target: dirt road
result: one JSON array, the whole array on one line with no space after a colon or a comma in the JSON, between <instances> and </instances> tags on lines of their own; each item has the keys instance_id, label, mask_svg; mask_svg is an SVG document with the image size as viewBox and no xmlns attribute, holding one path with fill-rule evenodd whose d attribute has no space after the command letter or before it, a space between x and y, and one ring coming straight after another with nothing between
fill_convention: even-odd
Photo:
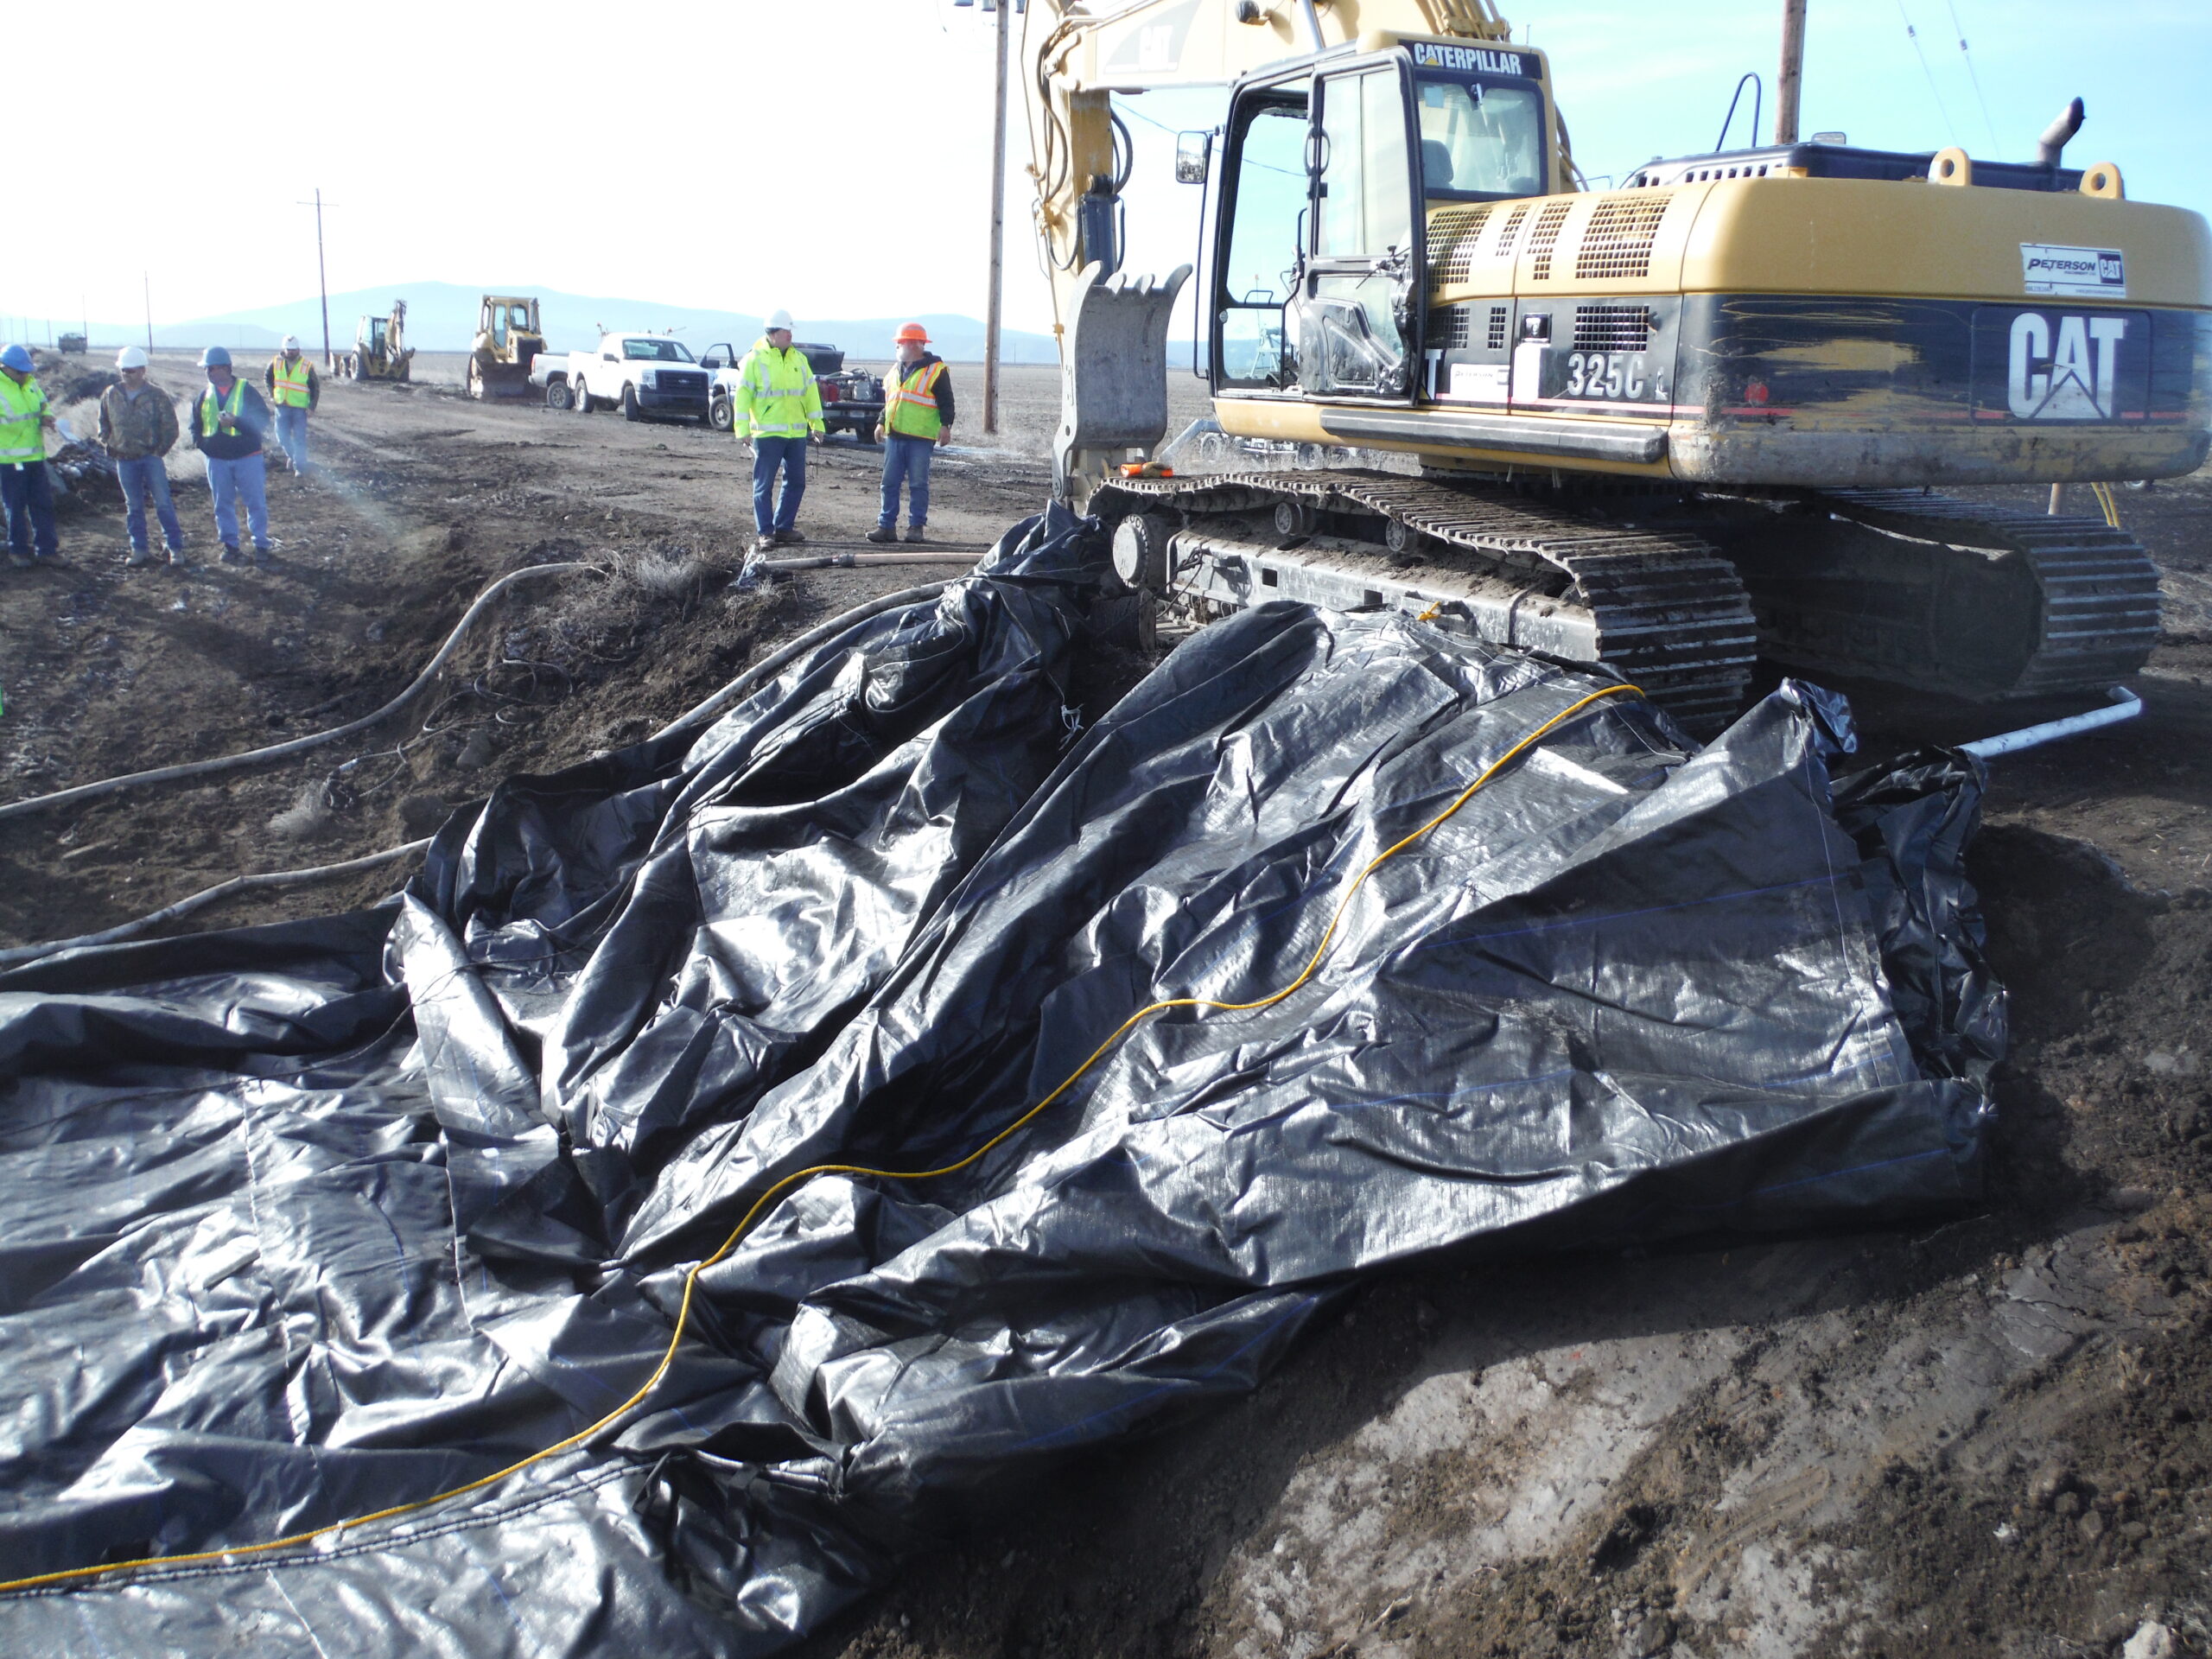
<instances>
[{"instance_id":1,"label":"dirt road","mask_svg":"<svg viewBox=\"0 0 2212 1659\"><path fill-rule=\"evenodd\" d=\"M1371 1287L1255 1398L1115 1458L1060 1471L1019 1515L986 1517L811 1649L816 1657L1046 1656L1838 1655L2109 1655L2150 1618L2212 1651L2212 481L2121 496L2169 575L2169 638L2141 682L2146 717L2109 735L1999 765L1974 866L2015 1017L1986 1210L1916 1235L1872 1233L1501 1266L1445 1262ZM65 518L65 567L0 575L0 799L313 731L375 708L407 682L485 582L530 563L588 558L611 574L554 579L504 599L435 692L371 738L266 771L0 824L0 934L9 943L104 926L240 871L321 863L418 836L508 772L543 769L641 737L779 639L872 593L957 571L1044 495L1057 391L1047 371L1014 371L1004 450L955 449L938 474L939 568L813 574L760 594L728 590L750 528L747 478L729 440L697 429L464 403L429 363L416 388L332 386L314 429L327 476L272 488L276 568L124 570L118 517L103 507ZM822 547L855 547L874 516L875 452L841 444L818 453L803 524ZM1983 733L2008 720L1856 688L1871 748ZM224 925L365 901L397 884L390 873L211 911L194 925ZM205 487L187 484L180 501L200 556L211 546ZM155 378L180 391L197 374L164 357Z\"/></svg>"}]
</instances>

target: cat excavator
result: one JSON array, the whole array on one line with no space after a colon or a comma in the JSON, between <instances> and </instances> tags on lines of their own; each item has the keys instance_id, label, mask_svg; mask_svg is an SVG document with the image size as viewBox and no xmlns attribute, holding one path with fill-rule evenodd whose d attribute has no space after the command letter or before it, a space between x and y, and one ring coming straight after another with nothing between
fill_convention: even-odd
<instances>
[{"instance_id":1,"label":"cat excavator","mask_svg":"<svg viewBox=\"0 0 2212 1659\"><path fill-rule=\"evenodd\" d=\"M2118 165L2063 163L2083 113L2077 99L2024 162L1798 141L1787 30L1782 117L1771 144L1651 162L1611 190L1585 188L1544 52L1520 44L1489 0L1032 0L1021 41L1039 233L1052 279L1064 370L1055 480L1062 499L1112 526L1116 573L1138 598L1206 619L1276 597L1456 615L1488 639L1618 671L1700 734L1738 711L1759 656L1821 676L1867 678L1977 701L2104 691L2140 668L2158 636L2158 571L2113 519L2010 509L1937 494L1942 486L2154 480L2193 472L2212 446L2212 241L2198 214L2128 200ZM1227 88L1223 125L1179 139L1177 176L1206 189L1196 313L1214 418L1166 448L1166 334L1188 265L1160 280L1122 271L1132 143L1114 98L1202 85Z\"/></svg>"}]
</instances>

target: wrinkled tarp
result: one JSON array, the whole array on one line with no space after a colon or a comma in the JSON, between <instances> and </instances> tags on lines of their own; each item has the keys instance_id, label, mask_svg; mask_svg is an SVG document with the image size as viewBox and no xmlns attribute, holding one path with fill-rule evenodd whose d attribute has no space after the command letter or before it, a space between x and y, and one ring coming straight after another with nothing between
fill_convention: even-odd
<instances>
[{"instance_id":1,"label":"wrinkled tarp","mask_svg":"<svg viewBox=\"0 0 2212 1659\"><path fill-rule=\"evenodd\" d=\"M1136 1007L1163 996L1251 1000L1294 978L1358 871L1598 680L1402 616L1267 605L1200 632L1079 739L1065 710L1096 537L1033 520L940 600L858 624L699 730L500 789L445 831L405 894L365 913L73 954L0 978L1 1576L255 1541L445 1491L588 1427L651 1375L683 1283L772 1179L822 1161L916 1171L956 1164L1047 1095ZM1359 889L1313 981L1281 1004L1243 1014L1174 1009L1143 1023L1058 1103L976 1162L925 1181L823 1174L794 1189L700 1284L690 1331L664 1383L619 1429L458 1501L289 1554L168 1568L0 1599L0 1649L37 1654L752 1655L778 1650L880 1580L917 1532L1057 1457L1255 1384L1351 1275L1440 1250L1504 1252L1947 1209L1974 1196L2004 1015L1960 864L1980 800L1974 765L1936 752L1836 781L1848 712L1825 693L1788 683L1700 753L1628 696L1578 715Z\"/></svg>"}]
</instances>

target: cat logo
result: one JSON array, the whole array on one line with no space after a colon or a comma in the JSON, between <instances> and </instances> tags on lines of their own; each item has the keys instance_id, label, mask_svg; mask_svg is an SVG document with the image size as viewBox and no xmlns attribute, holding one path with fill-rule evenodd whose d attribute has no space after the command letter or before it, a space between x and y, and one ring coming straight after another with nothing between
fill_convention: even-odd
<instances>
[{"instance_id":1,"label":"cat logo","mask_svg":"<svg viewBox=\"0 0 2212 1659\"><path fill-rule=\"evenodd\" d=\"M2128 320L2120 316L2063 315L2054 318L2025 310L2014 317L2010 332L2008 400L2011 415L2018 419L2044 421L2095 421L2115 419L2120 344L2127 334Z\"/></svg>"},{"instance_id":2,"label":"cat logo","mask_svg":"<svg viewBox=\"0 0 2212 1659\"><path fill-rule=\"evenodd\" d=\"M1177 70L1198 7L1197 0L1188 2L1141 22L1113 50L1103 67L1109 69L1147 74L1167 74Z\"/></svg>"}]
</instances>

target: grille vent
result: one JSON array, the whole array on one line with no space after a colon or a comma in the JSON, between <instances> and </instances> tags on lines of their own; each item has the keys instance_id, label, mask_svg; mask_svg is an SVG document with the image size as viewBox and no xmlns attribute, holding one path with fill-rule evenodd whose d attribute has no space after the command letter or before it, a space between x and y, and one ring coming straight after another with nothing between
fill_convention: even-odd
<instances>
[{"instance_id":1,"label":"grille vent","mask_svg":"<svg viewBox=\"0 0 2212 1659\"><path fill-rule=\"evenodd\" d=\"M1595 207L1579 244L1573 276L1579 279L1610 280L1648 277L1656 232L1673 198L1669 196L1611 196Z\"/></svg>"},{"instance_id":2,"label":"grille vent","mask_svg":"<svg viewBox=\"0 0 2212 1659\"><path fill-rule=\"evenodd\" d=\"M1541 210L1529 238L1529 248L1534 257L1530 272L1531 281L1543 281L1550 278L1553 254L1562 227L1573 207L1572 200L1559 200L1548 204Z\"/></svg>"},{"instance_id":3,"label":"grille vent","mask_svg":"<svg viewBox=\"0 0 2212 1659\"><path fill-rule=\"evenodd\" d=\"M1516 236L1529 212L1526 203L1513 207L1503 222L1494 252L1500 257L1509 257L1512 252Z\"/></svg>"},{"instance_id":4,"label":"grille vent","mask_svg":"<svg viewBox=\"0 0 2212 1659\"><path fill-rule=\"evenodd\" d=\"M1428 226L1429 278L1432 291L1465 282L1472 269L1475 245L1491 213L1488 205L1438 213Z\"/></svg>"},{"instance_id":5,"label":"grille vent","mask_svg":"<svg viewBox=\"0 0 2212 1659\"><path fill-rule=\"evenodd\" d=\"M1465 349L1470 342L1473 307L1461 304L1437 308L1431 311L1432 335L1430 345L1434 348L1447 350Z\"/></svg>"},{"instance_id":6,"label":"grille vent","mask_svg":"<svg viewBox=\"0 0 2212 1659\"><path fill-rule=\"evenodd\" d=\"M1507 340L1510 308L1501 304L1490 307L1487 327L1486 346L1489 350L1497 351L1504 348Z\"/></svg>"},{"instance_id":7,"label":"grille vent","mask_svg":"<svg viewBox=\"0 0 2212 1659\"><path fill-rule=\"evenodd\" d=\"M1651 315L1648 308L1640 305L1598 304L1577 306L1574 315L1573 350L1588 352L1634 352L1645 350L1650 336Z\"/></svg>"}]
</instances>

